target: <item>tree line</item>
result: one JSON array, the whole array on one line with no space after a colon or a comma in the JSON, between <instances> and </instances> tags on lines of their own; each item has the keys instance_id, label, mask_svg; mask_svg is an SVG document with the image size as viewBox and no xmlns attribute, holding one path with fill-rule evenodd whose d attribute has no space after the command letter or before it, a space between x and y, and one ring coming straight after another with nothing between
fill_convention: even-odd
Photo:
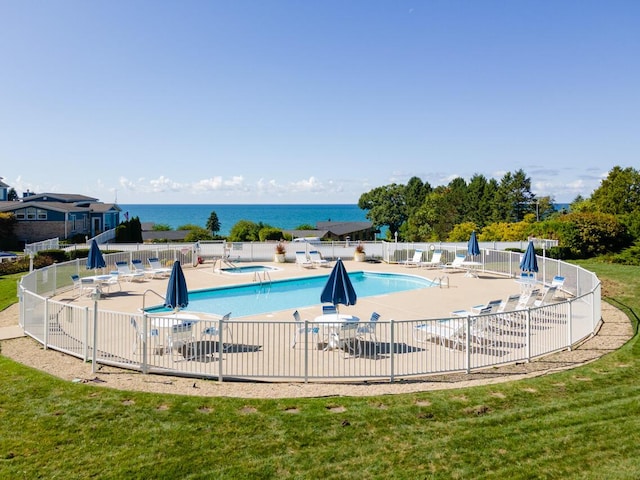
<instances>
[{"instance_id":1,"label":"tree line","mask_svg":"<svg viewBox=\"0 0 640 480\"><path fill-rule=\"evenodd\" d=\"M435 187L417 177L412 177L406 185L395 183L375 188L359 196L358 206L367 211L366 216L376 228L388 227L387 238L394 239L396 231L400 240L415 242L444 241L465 241L474 229L480 241L515 241L534 237L558 240L560 246L550 253L563 258L581 258L604 254L619 255L618 261L633 263L638 261L634 248L640 249L640 172L634 169L616 166L609 172L607 177L589 198L576 197L567 211L555 211L553 196L537 197L531 190L531 180L522 169L507 173L498 181L476 173L468 183L462 178L456 178L447 184Z\"/></svg>"}]
</instances>

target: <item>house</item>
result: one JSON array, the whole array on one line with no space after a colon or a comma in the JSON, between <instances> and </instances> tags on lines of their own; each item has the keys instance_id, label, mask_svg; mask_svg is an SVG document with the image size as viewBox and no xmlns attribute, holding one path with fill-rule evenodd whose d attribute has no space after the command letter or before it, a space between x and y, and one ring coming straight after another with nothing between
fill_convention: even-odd
<instances>
[{"instance_id":1,"label":"house","mask_svg":"<svg viewBox=\"0 0 640 480\"><path fill-rule=\"evenodd\" d=\"M0 202L3 202L8 200L8 194L10 187L10 186L6 184L2 181L3 179L4 178L0 177Z\"/></svg>"},{"instance_id":2,"label":"house","mask_svg":"<svg viewBox=\"0 0 640 480\"><path fill-rule=\"evenodd\" d=\"M318 237L323 240L334 240L341 241L350 240L354 241L365 240L374 240L376 231L373 227L371 222L342 222L324 221L315 223L317 230L286 230L283 232L290 235L294 238L301 237Z\"/></svg>"},{"instance_id":3,"label":"house","mask_svg":"<svg viewBox=\"0 0 640 480\"><path fill-rule=\"evenodd\" d=\"M141 225L143 242L147 243L156 241L169 242L183 242L190 231L188 230L154 230L155 223L151 222L142 222Z\"/></svg>"},{"instance_id":4,"label":"house","mask_svg":"<svg viewBox=\"0 0 640 480\"><path fill-rule=\"evenodd\" d=\"M107 230L115 228L120 222L120 208L117 204L103 203L92 197L77 194L49 193L35 194L28 192L18 201L0 201L0 212L13 213L18 221L14 231L18 239L27 243L32 243L53 238L67 239L76 236L92 237ZM0 186L0 199L2 194Z\"/></svg>"}]
</instances>

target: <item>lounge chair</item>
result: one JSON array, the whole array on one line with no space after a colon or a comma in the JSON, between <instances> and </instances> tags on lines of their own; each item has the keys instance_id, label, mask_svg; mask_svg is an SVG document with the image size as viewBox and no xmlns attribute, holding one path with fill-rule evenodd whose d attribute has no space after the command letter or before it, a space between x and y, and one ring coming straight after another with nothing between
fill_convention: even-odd
<instances>
[{"instance_id":1,"label":"lounge chair","mask_svg":"<svg viewBox=\"0 0 640 480\"><path fill-rule=\"evenodd\" d=\"M377 321L378 321L381 315L374 311L371 315L369 322L359 322L358 325L357 331L356 333L359 339L363 340L367 337L375 343L377 343L376 332Z\"/></svg>"},{"instance_id":2,"label":"lounge chair","mask_svg":"<svg viewBox=\"0 0 640 480\"><path fill-rule=\"evenodd\" d=\"M151 269L154 273L154 275L161 276L169 276L172 269L167 267L163 267L160 262L159 259L154 257L155 258L148 258L148 262Z\"/></svg>"},{"instance_id":3,"label":"lounge chair","mask_svg":"<svg viewBox=\"0 0 640 480\"><path fill-rule=\"evenodd\" d=\"M544 292L541 299L534 301L533 305L537 307L547 305L554 302L552 301L554 300L557 288L556 286L549 286Z\"/></svg>"},{"instance_id":4,"label":"lounge chair","mask_svg":"<svg viewBox=\"0 0 640 480\"><path fill-rule=\"evenodd\" d=\"M219 336L221 332L221 327L220 322L222 322L229 336L230 341L233 342L232 334L227 322L230 320L231 312L229 312L222 317L221 320L203 329L201 334L201 338L203 341L207 337ZM223 351L226 351L227 347L225 344L223 347Z\"/></svg>"},{"instance_id":5,"label":"lounge chair","mask_svg":"<svg viewBox=\"0 0 640 480\"><path fill-rule=\"evenodd\" d=\"M145 275L146 274L132 271L126 261L119 261L115 263L119 277L127 280L128 281L140 281L144 280Z\"/></svg>"},{"instance_id":6,"label":"lounge chair","mask_svg":"<svg viewBox=\"0 0 640 480\"><path fill-rule=\"evenodd\" d=\"M556 287L556 293L561 293L563 298L565 296L565 292L562 288L565 282L565 278L566 277L557 275L556 277L555 275L551 283L551 287Z\"/></svg>"},{"instance_id":7,"label":"lounge chair","mask_svg":"<svg viewBox=\"0 0 640 480\"><path fill-rule=\"evenodd\" d=\"M150 277L150 272L145 269L143 264L141 260L137 259L132 259L131 264L133 268L133 272L136 273L141 273L146 276L149 275Z\"/></svg>"},{"instance_id":8,"label":"lounge chair","mask_svg":"<svg viewBox=\"0 0 640 480\"><path fill-rule=\"evenodd\" d=\"M322 257L319 251L315 250L311 251L309 251L309 260L314 264L312 265L329 267L330 266L330 262Z\"/></svg>"},{"instance_id":9,"label":"lounge chair","mask_svg":"<svg viewBox=\"0 0 640 480\"><path fill-rule=\"evenodd\" d=\"M296 258L296 263L299 267L306 268L314 268L315 266L312 261L308 259L306 253L303 251L297 251L295 252Z\"/></svg>"},{"instance_id":10,"label":"lounge chair","mask_svg":"<svg viewBox=\"0 0 640 480\"><path fill-rule=\"evenodd\" d=\"M138 345L146 343L144 333L139 327L135 318L131 316L130 323L135 331L135 337L132 350L133 354L136 355L138 351ZM158 352L157 345L159 337L159 329L155 328L150 328L147 333L147 338L153 342L155 347L152 353Z\"/></svg>"},{"instance_id":11,"label":"lounge chair","mask_svg":"<svg viewBox=\"0 0 640 480\"><path fill-rule=\"evenodd\" d=\"M419 263L421 267L430 268L437 268L442 266L442 262L441 258L442 256L442 251L440 250L434 250L431 259L427 261Z\"/></svg>"},{"instance_id":12,"label":"lounge chair","mask_svg":"<svg viewBox=\"0 0 640 480\"><path fill-rule=\"evenodd\" d=\"M400 264L404 264L405 266L414 267L420 266L422 262L423 249L416 249L414 253L413 258L409 260L399 262Z\"/></svg>"},{"instance_id":13,"label":"lounge chair","mask_svg":"<svg viewBox=\"0 0 640 480\"><path fill-rule=\"evenodd\" d=\"M189 344L194 341L193 328L194 323L191 321L186 321L172 326L168 338L168 348L173 354L173 361L178 361L177 353L181 353L184 359L190 359L189 348Z\"/></svg>"},{"instance_id":14,"label":"lounge chair","mask_svg":"<svg viewBox=\"0 0 640 480\"><path fill-rule=\"evenodd\" d=\"M441 265L444 270L464 270L466 271L463 264L465 260L466 256L463 254L456 254L456 256L452 262L445 264Z\"/></svg>"},{"instance_id":15,"label":"lounge chair","mask_svg":"<svg viewBox=\"0 0 640 480\"><path fill-rule=\"evenodd\" d=\"M85 294L89 295L94 289L93 282L91 279L82 278L78 275L70 275L73 282L74 291L77 291L77 296L78 298Z\"/></svg>"}]
</instances>

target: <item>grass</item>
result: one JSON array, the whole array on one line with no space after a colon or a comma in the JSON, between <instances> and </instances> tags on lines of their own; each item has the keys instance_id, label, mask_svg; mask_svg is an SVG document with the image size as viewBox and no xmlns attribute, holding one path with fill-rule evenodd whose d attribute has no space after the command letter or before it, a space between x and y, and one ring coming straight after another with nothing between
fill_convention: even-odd
<instances>
[{"instance_id":1,"label":"grass","mask_svg":"<svg viewBox=\"0 0 640 480\"><path fill-rule=\"evenodd\" d=\"M0 312L6 308L12 304L17 302L17 283L24 274L20 273L21 274L15 274L0 276Z\"/></svg>"},{"instance_id":2,"label":"grass","mask_svg":"<svg viewBox=\"0 0 640 480\"><path fill-rule=\"evenodd\" d=\"M586 366L545 377L489 386L413 394L362 398L270 399L199 398L120 391L62 381L0 356L0 478L327 478L459 478L516 479L533 478L628 479L640 477L640 457L636 452L640 436L640 348L636 336L620 350ZM625 310L637 325L637 313L640 309L640 268L583 263L603 280L608 299Z\"/></svg>"}]
</instances>

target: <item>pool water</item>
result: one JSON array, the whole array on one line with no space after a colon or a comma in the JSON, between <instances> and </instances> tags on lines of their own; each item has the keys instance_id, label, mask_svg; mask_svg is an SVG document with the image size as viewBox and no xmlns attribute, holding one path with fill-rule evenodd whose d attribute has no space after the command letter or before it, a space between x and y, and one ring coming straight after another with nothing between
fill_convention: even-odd
<instances>
[{"instance_id":1,"label":"pool water","mask_svg":"<svg viewBox=\"0 0 640 480\"><path fill-rule=\"evenodd\" d=\"M282 310L293 309L320 304L320 295L328 279L328 275L274 281L267 284L254 283L189 292L189 305L184 311L212 313L222 315L231 312L234 318L251 315L264 314ZM434 283L424 278L412 275L362 272L351 272L349 275L358 298L391 294L399 292L432 287ZM154 313L169 311L165 308L160 307L147 310Z\"/></svg>"},{"instance_id":2,"label":"pool water","mask_svg":"<svg viewBox=\"0 0 640 480\"><path fill-rule=\"evenodd\" d=\"M242 266L222 268L220 270L221 272L233 274L240 274L247 273L264 272L279 271L280 269L273 267L269 266L257 265L250 266Z\"/></svg>"}]
</instances>

